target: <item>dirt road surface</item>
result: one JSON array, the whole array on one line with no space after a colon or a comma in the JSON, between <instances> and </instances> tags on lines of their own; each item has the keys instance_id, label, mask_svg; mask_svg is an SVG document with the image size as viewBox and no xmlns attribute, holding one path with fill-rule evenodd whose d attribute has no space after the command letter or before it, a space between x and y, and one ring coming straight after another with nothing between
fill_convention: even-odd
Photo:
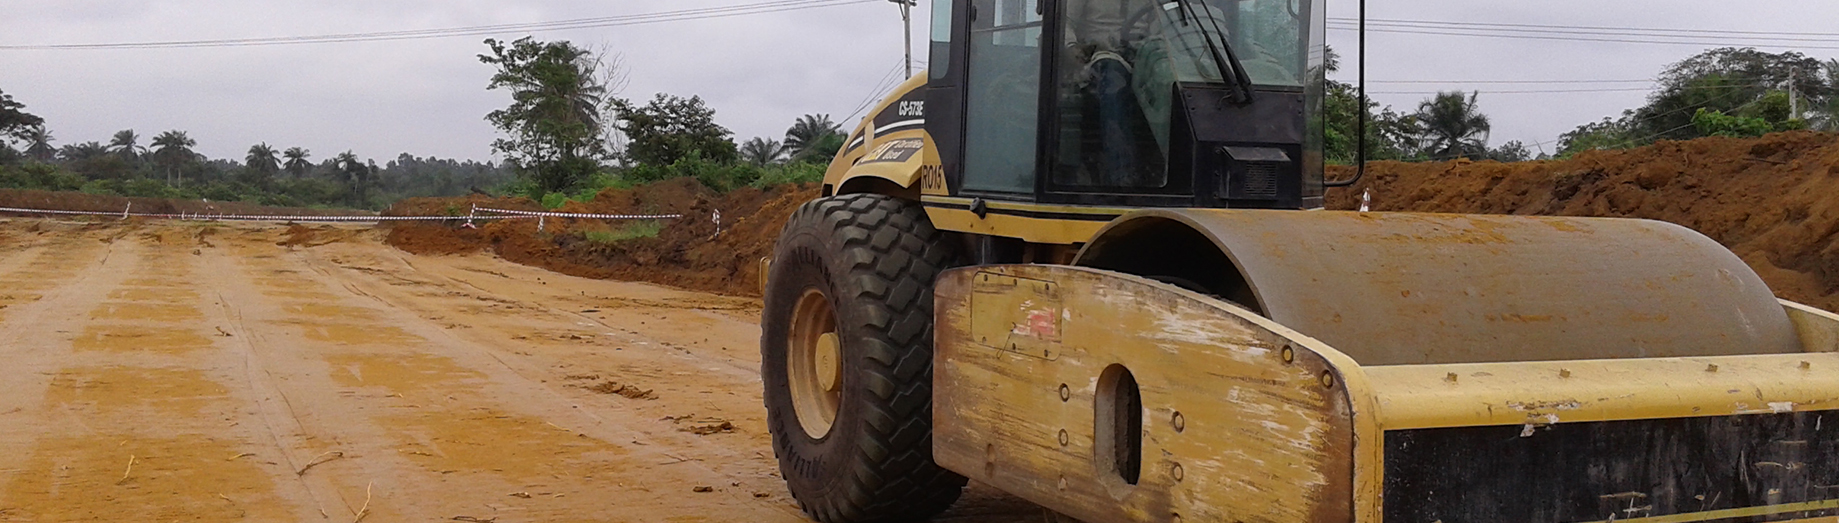
<instances>
[{"instance_id":1,"label":"dirt road surface","mask_svg":"<svg viewBox=\"0 0 1839 523\"><path fill-rule=\"evenodd\" d=\"M359 227L283 228L278 226L169 223L84 223L0 219L0 521L200 521L805 522L778 478L759 396L758 301L679 291L650 285L568 277L483 256L419 257L384 246L379 232ZM1039 521L1040 509L975 486L943 522Z\"/></svg>"}]
</instances>

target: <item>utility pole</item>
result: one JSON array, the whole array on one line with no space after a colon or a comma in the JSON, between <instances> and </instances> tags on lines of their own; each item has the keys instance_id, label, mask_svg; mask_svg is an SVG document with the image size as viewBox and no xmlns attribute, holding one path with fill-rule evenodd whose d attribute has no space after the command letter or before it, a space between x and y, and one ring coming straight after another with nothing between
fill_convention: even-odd
<instances>
[{"instance_id":1,"label":"utility pole","mask_svg":"<svg viewBox=\"0 0 1839 523\"><path fill-rule=\"evenodd\" d=\"M912 43L911 10L916 4L917 0L888 0L892 3L899 5L905 28L905 60L907 76L910 78L914 73L912 51Z\"/></svg>"},{"instance_id":2,"label":"utility pole","mask_svg":"<svg viewBox=\"0 0 1839 523\"><path fill-rule=\"evenodd\" d=\"M1797 73L1796 69L1791 68L1788 84L1790 97L1790 114L1789 119L1799 119L1798 102L1798 96L1796 82Z\"/></svg>"}]
</instances>

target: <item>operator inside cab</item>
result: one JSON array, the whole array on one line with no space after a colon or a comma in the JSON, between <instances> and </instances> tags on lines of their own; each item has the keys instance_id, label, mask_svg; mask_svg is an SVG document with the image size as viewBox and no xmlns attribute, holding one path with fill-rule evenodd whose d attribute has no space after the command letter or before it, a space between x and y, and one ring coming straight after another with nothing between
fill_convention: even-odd
<instances>
[{"instance_id":1,"label":"operator inside cab","mask_svg":"<svg viewBox=\"0 0 1839 523\"><path fill-rule=\"evenodd\" d=\"M1230 45L1243 60L1243 67L1256 83L1266 85L1301 86L1302 78L1292 0L1067 0L1063 5L1064 42L1057 65L1059 134L1055 183L1064 186L1125 189L1158 188L1168 183L1167 160L1173 100L1178 83L1227 83L1217 55Z\"/></svg>"}]
</instances>

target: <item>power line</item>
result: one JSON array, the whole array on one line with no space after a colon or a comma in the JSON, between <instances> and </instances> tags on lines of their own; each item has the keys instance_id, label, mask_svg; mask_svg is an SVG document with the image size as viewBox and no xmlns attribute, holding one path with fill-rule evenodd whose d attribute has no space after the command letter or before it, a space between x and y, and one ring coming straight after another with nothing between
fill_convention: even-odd
<instances>
[{"instance_id":1,"label":"power line","mask_svg":"<svg viewBox=\"0 0 1839 523\"><path fill-rule=\"evenodd\" d=\"M1621 83L1653 83L1655 79L1646 79L1616 80L1369 80L1368 84L1598 84Z\"/></svg>"},{"instance_id":2,"label":"power line","mask_svg":"<svg viewBox=\"0 0 1839 523\"><path fill-rule=\"evenodd\" d=\"M904 78L900 76L901 71L904 66L904 62L897 62L894 67L879 80L877 84L849 115L843 118L841 122L848 122L864 111L872 107L874 103L880 100L887 95L886 90L891 88Z\"/></svg>"},{"instance_id":3,"label":"power line","mask_svg":"<svg viewBox=\"0 0 1839 523\"><path fill-rule=\"evenodd\" d=\"M1621 27L1611 26L1578 26L1512 23L1501 23L1395 19L1380 19L1368 18L1368 24L1405 24L1438 25L1462 27L1489 27L1515 29L1528 29L1574 31L1589 31L1610 34L1627 34L1633 32L1672 33L1690 36L1702 36L1706 34L1725 34L1763 36L1767 39L1776 39L1768 35L1805 36L1823 37L1828 40L1839 40L1839 33L1758 31L1703 29L1659 28ZM1342 17L1329 17L1329 22L1356 23L1357 19Z\"/></svg>"},{"instance_id":4,"label":"power line","mask_svg":"<svg viewBox=\"0 0 1839 523\"><path fill-rule=\"evenodd\" d=\"M0 51L51 50L108 50L240 47L406 40L612 27L731 17L877 2L880 0L775 0L765 2L648 13L540 22L413 30L274 37L110 43L70 44L0 45Z\"/></svg>"},{"instance_id":5,"label":"power line","mask_svg":"<svg viewBox=\"0 0 1839 523\"><path fill-rule=\"evenodd\" d=\"M1447 91L1473 91L1485 94L1550 94L1583 93L1634 92L1650 92L1660 90L1654 86L1644 87L1579 89L1548 89L1502 90L1473 89L1457 87ZM1695 91L1715 91L1719 90L1740 91L1757 89L1756 85L1723 85L1721 86L1698 86L1689 88ZM1439 94L1446 91L1374 91L1368 94Z\"/></svg>"},{"instance_id":6,"label":"power line","mask_svg":"<svg viewBox=\"0 0 1839 523\"><path fill-rule=\"evenodd\" d=\"M1777 43L1766 43L1723 41L1691 41L1649 40L1630 38L1608 37L1560 36L1534 34L1490 33L1485 29L1460 30L1456 29L1408 28L1379 27L1369 27L1368 32L1400 34L1408 34L1537 40L1612 43L1621 43L1726 47L1752 47L1785 48L1820 50L1832 50L1839 49L1839 45L1831 46L1823 46ZM1344 24L1330 24L1329 30L1348 32L1357 31L1354 27Z\"/></svg>"},{"instance_id":7,"label":"power line","mask_svg":"<svg viewBox=\"0 0 1839 523\"><path fill-rule=\"evenodd\" d=\"M1552 94L1585 93L1630 92L1646 92L1655 90L1650 87L1634 88L1590 89L1527 90L1515 90L1497 91L1470 89L1451 89L1457 91L1474 91L1484 94ZM1368 94L1408 95L1423 94L1438 94L1443 91L1373 91Z\"/></svg>"}]
</instances>

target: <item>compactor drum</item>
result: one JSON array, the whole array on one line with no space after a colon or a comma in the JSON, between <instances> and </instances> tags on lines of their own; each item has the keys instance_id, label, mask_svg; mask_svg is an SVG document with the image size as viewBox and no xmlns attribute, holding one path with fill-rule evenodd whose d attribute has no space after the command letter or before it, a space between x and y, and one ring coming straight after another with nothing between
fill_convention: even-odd
<instances>
[{"instance_id":1,"label":"compactor drum","mask_svg":"<svg viewBox=\"0 0 1839 523\"><path fill-rule=\"evenodd\" d=\"M1324 14L1320 0L937 0L930 71L900 87L853 131L825 178L824 194L791 217L766 273L762 372L774 446L788 487L811 517L827 523L924 520L949 507L970 478L1082 521L1655 522L1832 520L1839 510L1839 414L1839 316L1778 299L1740 259L1700 234L1674 225L1641 220L1324 212L1321 143Z\"/></svg>"}]
</instances>

